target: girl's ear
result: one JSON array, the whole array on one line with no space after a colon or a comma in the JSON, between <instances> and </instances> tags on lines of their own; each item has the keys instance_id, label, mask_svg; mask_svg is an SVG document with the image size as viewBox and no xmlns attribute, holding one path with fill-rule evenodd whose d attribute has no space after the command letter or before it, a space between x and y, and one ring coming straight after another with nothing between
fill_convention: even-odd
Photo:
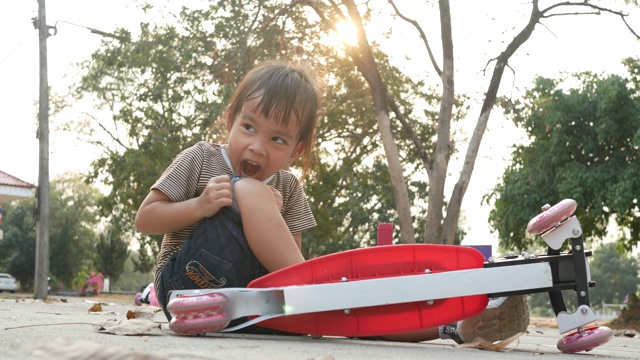
<instances>
[{"instance_id":1,"label":"girl's ear","mask_svg":"<svg viewBox=\"0 0 640 360\"><path fill-rule=\"evenodd\" d=\"M235 121L235 114L232 113L232 111L227 111L226 114L226 120L225 118L226 123L226 127L227 131L231 131L231 127L232 128Z\"/></svg>"},{"instance_id":2,"label":"girl's ear","mask_svg":"<svg viewBox=\"0 0 640 360\"><path fill-rule=\"evenodd\" d=\"M291 159L294 159L298 157L302 154L303 148L303 144L301 143L299 143L295 148L291 156Z\"/></svg>"}]
</instances>

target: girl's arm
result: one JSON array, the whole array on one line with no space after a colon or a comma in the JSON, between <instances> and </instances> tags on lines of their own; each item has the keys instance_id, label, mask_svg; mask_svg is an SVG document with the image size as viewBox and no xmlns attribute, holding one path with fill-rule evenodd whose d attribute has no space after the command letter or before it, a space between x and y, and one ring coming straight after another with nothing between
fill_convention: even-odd
<instances>
[{"instance_id":1,"label":"girl's arm","mask_svg":"<svg viewBox=\"0 0 640 360\"><path fill-rule=\"evenodd\" d=\"M178 231L196 223L206 217L214 216L221 208L232 204L230 179L226 174L211 179L200 196L180 202L173 202L166 194L154 188L145 199L141 205L136 216L135 223L136 227L141 233L149 235L160 235Z\"/></svg>"}]
</instances>

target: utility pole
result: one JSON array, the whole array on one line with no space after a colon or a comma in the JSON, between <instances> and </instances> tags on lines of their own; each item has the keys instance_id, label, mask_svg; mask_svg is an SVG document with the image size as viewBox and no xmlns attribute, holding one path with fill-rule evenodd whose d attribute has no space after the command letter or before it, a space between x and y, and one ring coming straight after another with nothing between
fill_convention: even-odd
<instances>
[{"instance_id":1,"label":"utility pole","mask_svg":"<svg viewBox=\"0 0 640 360\"><path fill-rule=\"evenodd\" d=\"M50 209L49 198L50 190L49 167L49 91L47 67L47 39L51 34L49 30L53 30L53 35L57 34L57 26L47 26L45 0L38 0L38 17L33 20L34 27L39 30L39 72L40 76L39 87L39 107L37 136L39 140L39 173L36 203L36 238L35 281L34 298L43 300L47 299L49 284L49 231ZM100 36L123 40L119 36L92 28L60 20L62 22L76 26L83 27Z\"/></svg>"},{"instance_id":2,"label":"utility pole","mask_svg":"<svg viewBox=\"0 0 640 360\"><path fill-rule=\"evenodd\" d=\"M39 31L39 71L40 75L39 88L39 100L38 129L37 134L39 141L39 171L37 196L36 242L35 287L34 298L43 300L48 297L49 247L49 163L49 96L47 66L47 39L49 35L49 29L46 20L45 0L38 0L38 10L37 27Z\"/></svg>"}]
</instances>

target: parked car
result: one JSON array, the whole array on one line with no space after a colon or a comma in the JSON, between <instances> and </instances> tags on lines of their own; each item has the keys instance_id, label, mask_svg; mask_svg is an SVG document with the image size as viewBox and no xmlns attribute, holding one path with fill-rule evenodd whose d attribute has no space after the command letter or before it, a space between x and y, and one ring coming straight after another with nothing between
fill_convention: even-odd
<instances>
[{"instance_id":1,"label":"parked car","mask_svg":"<svg viewBox=\"0 0 640 360\"><path fill-rule=\"evenodd\" d=\"M12 276L10 274L4 273L0 273L0 292L4 291L8 291L12 293L16 292L17 286L16 279Z\"/></svg>"}]
</instances>

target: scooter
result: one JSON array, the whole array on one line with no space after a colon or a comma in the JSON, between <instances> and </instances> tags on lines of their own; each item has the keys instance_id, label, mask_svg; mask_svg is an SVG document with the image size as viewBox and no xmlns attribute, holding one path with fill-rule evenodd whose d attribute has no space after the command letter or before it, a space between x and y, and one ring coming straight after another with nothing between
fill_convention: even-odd
<instances>
[{"instance_id":1,"label":"scooter","mask_svg":"<svg viewBox=\"0 0 640 360\"><path fill-rule=\"evenodd\" d=\"M541 236L548 246L547 255L523 254L488 260L476 249L462 246L426 244L386 245L345 251L316 258L276 271L254 280L245 288L175 290L170 292L167 307L172 316L169 326L176 334L185 335L235 331L254 324L282 331L320 336L364 337L413 331L448 324L477 315L485 309L490 298L544 292L548 292L562 338L556 343L559 350L566 353L588 351L609 341L614 333L610 328L596 325L597 317L589 304L589 288L595 285L590 276L587 258L593 254L585 250L581 227L574 213L578 205L573 199L566 199L553 206L546 205L541 213L529 222L527 229L530 234ZM568 312L562 294L563 289L576 291L578 305L576 311ZM572 249L562 254L560 250L568 238ZM233 319L242 323L229 326Z\"/></svg>"}]
</instances>

